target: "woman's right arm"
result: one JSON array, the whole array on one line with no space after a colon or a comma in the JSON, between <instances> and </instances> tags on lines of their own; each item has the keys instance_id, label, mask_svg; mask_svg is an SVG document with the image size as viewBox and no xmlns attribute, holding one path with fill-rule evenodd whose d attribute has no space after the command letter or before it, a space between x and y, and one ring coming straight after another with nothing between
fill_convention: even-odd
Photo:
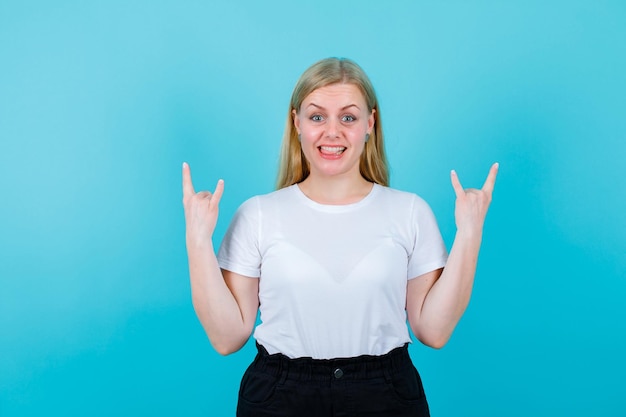
<instances>
[{"instance_id":1,"label":"woman's right arm","mask_svg":"<svg viewBox=\"0 0 626 417\"><path fill-rule=\"evenodd\" d=\"M212 235L217 221L219 204L224 188L223 180L219 181L214 193L204 191L196 193L193 188L189 166L185 163L183 167L183 203L185 211L186 229L186 238L193 306L198 317L214 348L221 354L225 355L239 350L246 342L252 333L259 305L258 294L258 279L247 277L228 271L220 269L212 242Z\"/></svg>"}]
</instances>

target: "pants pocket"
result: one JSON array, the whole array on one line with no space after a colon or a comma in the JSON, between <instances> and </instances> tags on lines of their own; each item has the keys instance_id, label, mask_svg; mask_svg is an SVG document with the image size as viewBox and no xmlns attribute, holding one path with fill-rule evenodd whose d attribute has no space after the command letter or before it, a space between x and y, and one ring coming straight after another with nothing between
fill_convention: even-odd
<instances>
[{"instance_id":1,"label":"pants pocket","mask_svg":"<svg viewBox=\"0 0 626 417\"><path fill-rule=\"evenodd\" d=\"M389 382L393 391L399 400L406 402L426 402L426 398L421 379L417 370L412 364L399 372L395 372L391 374Z\"/></svg>"},{"instance_id":2,"label":"pants pocket","mask_svg":"<svg viewBox=\"0 0 626 417\"><path fill-rule=\"evenodd\" d=\"M251 366L245 372L240 385L239 395L239 399L244 401L250 404L261 405L269 403L272 399L278 383L278 378L274 376L255 369Z\"/></svg>"}]
</instances>

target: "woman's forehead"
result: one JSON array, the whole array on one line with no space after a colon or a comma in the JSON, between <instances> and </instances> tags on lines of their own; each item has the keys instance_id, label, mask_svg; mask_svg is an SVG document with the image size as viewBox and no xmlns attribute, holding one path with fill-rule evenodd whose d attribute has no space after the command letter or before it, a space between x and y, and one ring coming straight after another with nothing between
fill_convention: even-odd
<instances>
[{"instance_id":1,"label":"woman's forehead","mask_svg":"<svg viewBox=\"0 0 626 417\"><path fill-rule=\"evenodd\" d=\"M366 102L364 95L359 87L350 83L337 83L324 86L312 91L303 101L302 105L306 106L313 104L320 106L334 105L337 106L342 107L350 105L356 105L361 108Z\"/></svg>"}]
</instances>

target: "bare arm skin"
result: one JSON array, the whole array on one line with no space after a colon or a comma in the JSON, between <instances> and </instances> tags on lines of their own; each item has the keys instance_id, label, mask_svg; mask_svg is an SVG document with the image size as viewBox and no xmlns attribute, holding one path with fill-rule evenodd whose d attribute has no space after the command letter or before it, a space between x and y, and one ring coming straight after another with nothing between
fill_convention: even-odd
<instances>
[{"instance_id":1,"label":"bare arm skin","mask_svg":"<svg viewBox=\"0 0 626 417\"><path fill-rule=\"evenodd\" d=\"M205 191L196 193L193 187L189 165L185 163L183 167L183 201L186 225L186 241L188 256L191 288L193 305L198 318L214 348L221 354L226 355L239 350L246 342L250 336L254 326L259 305L258 292L258 279L247 277L220 269L215 254L212 237L217 221L220 201L225 185L220 179L213 194Z\"/></svg>"},{"instance_id":2,"label":"bare arm skin","mask_svg":"<svg viewBox=\"0 0 626 417\"><path fill-rule=\"evenodd\" d=\"M409 281L407 289L407 313L410 326L416 337L425 345L435 348L441 348L447 343L470 300L481 242L484 221L491 200L499 164L495 163L492 167L482 189L463 189L456 173L452 170L451 181L456 195L455 218L457 231L451 251L445 268L433 271Z\"/></svg>"}]
</instances>

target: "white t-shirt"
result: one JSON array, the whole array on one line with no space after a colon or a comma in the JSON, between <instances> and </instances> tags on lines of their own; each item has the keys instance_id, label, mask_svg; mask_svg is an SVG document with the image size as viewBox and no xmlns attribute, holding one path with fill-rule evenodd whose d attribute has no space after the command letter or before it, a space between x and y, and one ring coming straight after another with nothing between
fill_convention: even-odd
<instances>
[{"instance_id":1,"label":"white t-shirt","mask_svg":"<svg viewBox=\"0 0 626 417\"><path fill-rule=\"evenodd\" d=\"M325 359L383 354L410 341L406 320L406 298L407 280L445 266L447 252L433 214L426 202L416 195L374 184L370 193L358 203L343 205L322 205L311 200L295 185L264 195L251 198L238 209L217 253L221 268L243 275L259 278L260 324L255 328L254 337L270 354L281 353L291 358L306 357Z\"/></svg>"}]
</instances>

